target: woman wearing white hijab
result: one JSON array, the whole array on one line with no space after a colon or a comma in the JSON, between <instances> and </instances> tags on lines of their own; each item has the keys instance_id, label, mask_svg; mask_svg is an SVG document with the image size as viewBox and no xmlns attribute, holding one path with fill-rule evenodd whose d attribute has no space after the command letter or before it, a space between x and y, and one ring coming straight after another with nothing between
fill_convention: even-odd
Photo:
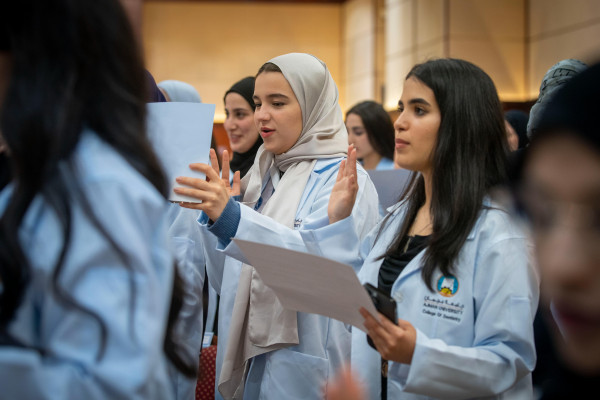
<instances>
[{"instance_id":1,"label":"woman wearing white hijab","mask_svg":"<svg viewBox=\"0 0 600 400\"><path fill-rule=\"evenodd\" d=\"M185 82L176 80L165 80L156 84L165 97L168 102L187 102L202 103L202 100L197 90L191 85Z\"/></svg>"},{"instance_id":2,"label":"woman wearing white hijab","mask_svg":"<svg viewBox=\"0 0 600 400\"><path fill-rule=\"evenodd\" d=\"M236 238L258 241L277 246L306 251L308 246L302 240L311 230L328 225L327 205L330 193L347 152L347 134L338 100L337 88L325 64L314 56L294 53L276 57L261 67L256 78L254 97L256 105L255 122L265 142L258 152L253 166L241 183L242 202L236 202L229 196L237 192L236 178L232 189L228 187L228 164L224 161L222 178L211 166L195 163L191 168L205 173L209 181L179 177L178 182L187 186L174 189L178 193L201 199L202 204L184 204L204 211L199 221L204 231L209 281L221 296L219 315L219 337L217 357L217 398L305 399L322 398L328 377L349 358L351 334L343 323L313 314L298 313L283 309L272 291L265 286L231 239ZM378 201L375 189L364 170L359 165L356 176L359 189L353 214L357 221L357 236L365 236L378 219ZM353 150L349 161L355 163L356 156Z\"/></svg>"}]
</instances>

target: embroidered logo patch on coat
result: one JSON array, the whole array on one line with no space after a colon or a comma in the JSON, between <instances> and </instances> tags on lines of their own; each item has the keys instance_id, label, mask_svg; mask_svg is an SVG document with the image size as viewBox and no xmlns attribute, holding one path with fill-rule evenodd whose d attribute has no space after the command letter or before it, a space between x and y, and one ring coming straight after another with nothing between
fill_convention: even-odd
<instances>
[{"instance_id":1,"label":"embroidered logo patch on coat","mask_svg":"<svg viewBox=\"0 0 600 400\"><path fill-rule=\"evenodd\" d=\"M457 292L459 288L459 284L458 280L455 276L451 275L445 275L447 276L442 276L438 279L437 283L437 287L438 293L445 297L450 297L454 296Z\"/></svg>"}]
</instances>

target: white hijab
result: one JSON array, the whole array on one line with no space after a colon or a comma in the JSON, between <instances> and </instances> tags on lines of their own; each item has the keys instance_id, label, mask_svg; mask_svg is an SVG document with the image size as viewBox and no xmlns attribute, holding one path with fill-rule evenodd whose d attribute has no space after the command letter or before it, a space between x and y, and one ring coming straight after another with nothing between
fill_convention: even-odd
<instances>
[{"instance_id":1,"label":"white hijab","mask_svg":"<svg viewBox=\"0 0 600 400\"><path fill-rule=\"evenodd\" d=\"M296 212L304 190L317 159L343 157L347 155L348 138L341 110L338 103L339 95L334 81L324 63L312 55L299 53L292 53L277 57L269 61L279 67L292 89L301 107L303 128L298 140L287 152L277 155L265 150L264 145L258 150L254 164L242 181L243 203L253 207L260 198L264 180L270 178L275 189L261 213L293 229ZM244 264L240 276L231 322L225 357L218 385L219 390L225 398L243 398L244 379L249 359L264 353L298 344L297 316L295 312L283 308L273 292L265 286L256 271L251 266ZM280 171L285 173L279 180Z\"/></svg>"}]
</instances>

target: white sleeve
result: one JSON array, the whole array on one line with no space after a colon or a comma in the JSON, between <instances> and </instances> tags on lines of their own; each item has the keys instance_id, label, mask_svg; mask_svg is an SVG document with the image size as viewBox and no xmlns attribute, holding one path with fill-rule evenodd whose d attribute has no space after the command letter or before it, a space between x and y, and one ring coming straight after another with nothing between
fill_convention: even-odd
<instances>
[{"instance_id":1,"label":"white sleeve","mask_svg":"<svg viewBox=\"0 0 600 400\"><path fill-rule=\"evenodd\" d=\"M379 219L379 205L376 191L366 172L360 170L358 174L359 192L351 216L342 221L330 225L327 213L328 200L335 180L335 175L322 187L313 204L309 215L304 218L303 226L298 230L291 229L259 213L244 205L240 204L241 216L235 238L251 241L259 240L264 243L287 249L321 255L356 267L359 262L362 266L362 261L357 261L362 241ZM247 261L238 246L232 241L225 247L217 245L217 248L230 256L243 262ZM320 240L324 238L328 239L325 244Z\"/></svg>"},{"instance_id":2,"label":"white sleeve","mask_svg":"<svg viewBox=\"0 0 600 400\"><path fill-rule=\"evenodd\" d=\"M125 399L172 398L172 387L168 379L163 343L172 290L173 262L167 243L167 223L164 199L156 193L154 197L134 194L139 187L105 184L90 194L90 202L99 220L121 250L120 254L77 208L73 210L73 224L71 238L60 276L59 284L77 304L95 314L97 318L60 302L49 290L48 265L53 265L53 259L46 259L31 248L32 268L39 276L32 280L22 309L11 327L17 335L26 333L23 327L29 324L28 330L36 331L43 355L30 348L0 347L0 397L8 399ZM48 243L48 234L62 234L48 215L39 223L48 228L41 231L34 243ZM33 309L32 315L23 318L22 312ZM40 250L56 247L40 244ZM36 283L45 282L45 286L36 288ZM100 352L103 336L106 340ZM104 336L101 327L105 328Z\"/></svg>"}]
</instances>

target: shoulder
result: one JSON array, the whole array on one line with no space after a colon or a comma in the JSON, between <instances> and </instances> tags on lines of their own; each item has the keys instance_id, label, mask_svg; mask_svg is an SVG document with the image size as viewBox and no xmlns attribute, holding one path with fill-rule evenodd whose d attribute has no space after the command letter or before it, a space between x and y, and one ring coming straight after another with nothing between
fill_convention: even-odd
<instances>
[{"instance_id":1,"label":"shoulder","mask_svg":"<svg viewBox=\"0 0 600 400\"><path fill-rule=\"evenodd\" d=\"M388 158L382 158L378 164L376 168L376 170L390 170L395 168L393 160Z\"/></svg>"},{"instance_id":2,"label":"shoulder","mask_svg":"<svg viewBox=\"0 0 600 400\"><path fill-rule=\"evenodd\" d=\"M331 158L317 159L317 160L313 169L313 173L320 174L324 174L328 172L338 171L341 161L345 159L341 157L337 157L335 158Z\"/></svg>"},{"instance_id":3,"label":"shoulder","mask_svg":"<svg viewBox=\"0 0 600 400\"><path fill-rule=\"evenodd\" d=\"M487 203L482 209L476 223L465 242L463 250L463 255L469 257L474 257L475 260L492 257L499 260L504 259L503 265L509 258L515 260L511 265L505 265L505 270L510 270L517 267L517 259L525 261L530 257L531 247L530 241L524 229L521 224L514 220L510 213L497 204Z\"/></svg>"},{"instance_id":4,"label":"shoulder","mask_svg":"<svg viewBox=\"0 0 600 400\"><path fill-rule=\"evenodd\" d=\"M162 206L166 203L162 194L119 153L112 146L105 142L92 131L87 130L82 135L73 157L74 163L83 191L102 197L103 190L119 191L125 198L135 201L153 202ZM115 202L124 199L114 199ZM89 200L94 202L93 197Z\"/></svg>"},{"instance_id":5,"label":"shoulder","mask_svg":"<svg viewBox=\"0 0 600 400\"><path fill-rule=\"evenodd\" d=\"M489 201L485 201L483 205L482 209L474 227L469 235L469 239L479 238L491 242L497 242L509 239L526 239L527 237L525 232L506 209L499 205Z\"/></svg>"},{"instance_id":6,"label":"shoulder","mask_svg":"<svg viewBox=\"0 0 600 400\"><path fill-rule=\"evenodd\" d=\"M334 158L326 158L317 160L313 169L313 173L320 175L328 176L337 174L342 161L346 159L346 157L336 157ZM368 176L367 171L359 164L357 164L357 174L360 176Z\"/></svg>"}]
</instances>

